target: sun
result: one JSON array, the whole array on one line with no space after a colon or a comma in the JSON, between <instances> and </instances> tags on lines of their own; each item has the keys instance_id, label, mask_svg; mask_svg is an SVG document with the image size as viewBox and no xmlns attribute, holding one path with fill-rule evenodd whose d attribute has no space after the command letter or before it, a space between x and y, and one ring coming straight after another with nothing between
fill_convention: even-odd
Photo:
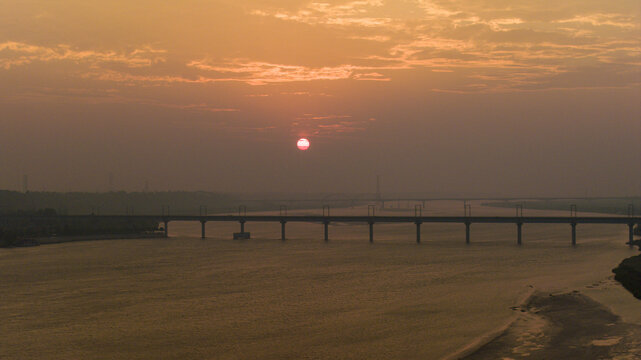
<instances>
[{"instance_id":1,"label":"sun","mask_svg":"<svg viewBox=\"0 0 641 360\"><path fill-rule=\"evenodd\" d=\"M310 142L309 140L305 138L302 138L297 141L297 148L302 151L308 150L310 146Z\"/></svg>"}]
</instances>

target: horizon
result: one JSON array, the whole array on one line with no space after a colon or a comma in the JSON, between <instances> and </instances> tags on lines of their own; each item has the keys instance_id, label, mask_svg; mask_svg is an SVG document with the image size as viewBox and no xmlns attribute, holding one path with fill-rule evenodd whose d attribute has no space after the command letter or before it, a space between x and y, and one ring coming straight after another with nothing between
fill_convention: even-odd
<instances>
[{"instance_id":1,"label":"horizon","mask_svg":"<svg viewBox=\"0 0 641 360\"><path fill-rule=\"evenodd\" d=\"M313 196L329 196L333 195L356 196L377 196L376 191L368 192L251 192L227 192L207 190L123 190L88 191L78 190L65 191L45 190L22 190L0 189L0 192L9 192L26 195L31 194L45 193L50 194L115 194L119 193L130 194L154 194L177 193L200 193L226 195L247 196L270 196L265 199L278 199L273 196L288 196L301 197L304 199L312 199ZM396 199L400 197L410 197L440 200L462 200L466 199L475 200L494 199L498 200L505 199L523 199L527 200L544 199L610 199L641 198L641 194L603 195L579 194L511 194L465 194L461 193L441 194L437 194L426 192L392 192L386 193L380 192L381 200Z\"/></svg>"}]
</instances>

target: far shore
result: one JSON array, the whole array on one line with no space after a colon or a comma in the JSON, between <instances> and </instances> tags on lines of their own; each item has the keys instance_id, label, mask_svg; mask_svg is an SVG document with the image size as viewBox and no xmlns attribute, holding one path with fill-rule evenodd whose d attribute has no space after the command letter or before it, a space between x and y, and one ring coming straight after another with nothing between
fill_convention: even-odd
<instances>
[{"instance_id":1,"label":"far shore","mask_svg":"<svg viewBox=\"0 0 641 360\"><path fill-rule=\"evenodd\" d=\"M42 245L55 244L62 243L83 241L102 240L136 239L159 238L163 238L165 237L164 233L160 232L158 233L142 233L124 234L105 234L89 235L67 236L41 237L33 238L37 244Z\"/></svg>"}]
</instances>

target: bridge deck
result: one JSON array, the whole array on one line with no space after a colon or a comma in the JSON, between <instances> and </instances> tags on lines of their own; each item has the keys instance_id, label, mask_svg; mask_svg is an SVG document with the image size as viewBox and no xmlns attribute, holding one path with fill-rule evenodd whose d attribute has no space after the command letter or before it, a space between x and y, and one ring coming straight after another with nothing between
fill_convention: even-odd
<instances>
[{"instance_id":1,"label":"bridge deck","mask_svg":"<svg viewBox=\"0 0 641 360\"><path fill-rule=\"evenodd\" d=\"M505 223L524 224L529 223L552 224L556 223L577 224L634 224L641 223L641 216L569 216L565 217L553 216L526 216L522 217L516 216L334 216L312 215L210 215L203 216L199 215L60 215L55 218L79 219L85 218L120 219L149 219L158 221L241 222L313 222L322 223L326 222L359 223ZM0 217L9 220L13 218L29 218L33 219L48 218L44 216L11 215Z\"/></svg>"}]
</instances>

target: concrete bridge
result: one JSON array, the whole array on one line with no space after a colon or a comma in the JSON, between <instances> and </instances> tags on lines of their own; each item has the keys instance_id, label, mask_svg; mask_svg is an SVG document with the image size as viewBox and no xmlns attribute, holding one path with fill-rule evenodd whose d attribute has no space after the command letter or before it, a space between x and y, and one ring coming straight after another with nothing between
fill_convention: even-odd
<instances>
[{"instance_id":1,"label":"concrete bridge","mask_svg":"<svg viewBox=\"0 0 641 360\"><path fill-rule=\"evenodd\" d=\"M522 224L568 224L571 228L571 243L574 247L577 243L576 234L576 229L579 224L597 224L628 225L628 246L633 247L634 226L641 223L641 217L637 216L470 216L377 216L373 215L363 216L300 215L247 215L242 213L238 215L61 215L56 218L69 220L94 218L105 219L143 219L157 221L164 224L165 237L168 235L168 229L170 221L192 221L201 223L201 237L206 238L205 226L206 222L235 222L240 224L240 232L244 233L246 222L268 222L281 223L281 239L286 240L286 224L290 222L297 222L316 223L324 225L324 240L329 241L329 223L360 223L369 225L369 241L374 242L374 225L385 223L403 223L414 224L416 228L416 242L421 243L421 224L426 223L459 223L465 226L467 245L471 240L471 224L515 224L517 232L517 244L522 245ZM44 218L38 216L12 215L4 216L5 220L9 220L13 217Z\"/></svg>"}]
</instances>

